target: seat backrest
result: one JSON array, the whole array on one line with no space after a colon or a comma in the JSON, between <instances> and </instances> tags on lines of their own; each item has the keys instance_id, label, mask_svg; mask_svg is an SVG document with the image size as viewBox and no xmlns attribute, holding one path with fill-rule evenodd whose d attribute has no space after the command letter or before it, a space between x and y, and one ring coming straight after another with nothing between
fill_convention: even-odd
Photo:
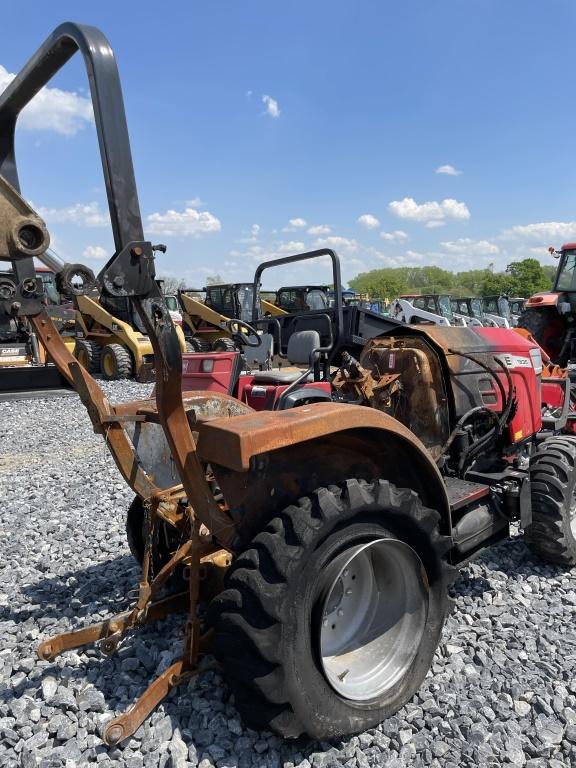
<instances>
[{"instance_id":1,"label":"seat backrest","mask_svg":"<svg viewBox=\"0 0 576 768\"><path fill-rule=\"evenodd\" d=\"M311 353L322 345L319 332L315 330L303 330L292 333L289 338L287 348L287 357L290 363L296 365L309 365Z\"/></svg>"},{"instance_id":2,"label":"seat backrest","mask_svg":"<svg viewBox=\"0 0 576 768\"><path fill-rule=\"evenodd\" d=\"M246 346L244 349L244 356L248 365L253 366L257 365L266 369L270 369L272 360L274 338L272 334L268 333L264 333L260 336L261 340L261 344L257 347L250 347Z\"/></svg>"}]
</instances>

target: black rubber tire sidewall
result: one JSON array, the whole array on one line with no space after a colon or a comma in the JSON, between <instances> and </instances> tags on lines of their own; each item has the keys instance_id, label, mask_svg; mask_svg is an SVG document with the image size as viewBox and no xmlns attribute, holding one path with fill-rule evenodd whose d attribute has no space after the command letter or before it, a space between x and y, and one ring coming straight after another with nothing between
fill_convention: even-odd
<instances>
[{"instance_id":1,"label":"black rubber tire sidewall","mask_svg":"<svg viewBox=\"0 0 576 768\"><path fill-rule=\"evenodd\" d=\"M391 692L376 701L362 703L343 700L331 686L322 673L312 637L314 632L311 624L319 575L326 562L346 546L378 536L387 535L413 545L408 531L400 524L392 525L390 520L381 525L366 515L361 515L332 531L320 546L309 556L308 561L300 573L292 599L288 601L290 614L289 619L282 624L282 640L286 661L284 665L287 687L290 691L290 699L296 715L305 723L309 734L322 738L361 731L373 726L395 713L402 704L414 694L421 684L429 669L440 638L446 612L446 588L440 577L430 584L428 613L421 644L410 670ZM425 553L417 552L423 561L435 557L432 551ZM327 717L321 713L329 711L330 730L326 731Z\"/></svg>"},{"instance_id":2,"label":"black rubber tire sidewall","mask_svg":"<svg viewBox=\"0 0 576 768\"><path fill-rule=\"evenodd\" d=\"M230 352L237 351L237 347L233 339L226 337L221 337L212 342L212 350L215 352Z\"/></svg>"}]
</instances>

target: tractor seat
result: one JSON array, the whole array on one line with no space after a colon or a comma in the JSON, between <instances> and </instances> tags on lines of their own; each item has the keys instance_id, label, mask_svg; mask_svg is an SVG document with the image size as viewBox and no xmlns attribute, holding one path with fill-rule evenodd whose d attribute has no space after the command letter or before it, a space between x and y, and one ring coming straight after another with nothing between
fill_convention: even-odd
<instances>
[{"instance_id":1,"label":"tractor seat","mask_svg":"<svg viewBox=\"0 0 576 768\"><path fill-rule=\"evenodd\" d=\"M300 366L308 368L310 365L312 352L321 346L320 334L315 330L304 330L293 333L289 338L287 350L287 359L292 366ZM261 383L285 385L291 384L295 381L303 374L304 370L300 369L288 371L289 370L278 369L266 371L259 371L254 373L254 383ZM307 380L313 380L312 372Z\"/></svg>"},{"instance_id":2,"label":"tractor seat","mask_svg":"<svg viewBox=\"0 0 576 768\"><path fill-rule=\"evenodd\" d=\"M254 383L262 383L288 385L297 380L302 375L303 371L302 369L292 370L274 369L276 370L264 371L258 371L254 373L253 379ZM312 375L311 373L307 380L312 380Z\"/></svg>"},{"instance_id":3,"label":"tractor seat","mask_svg":"<svg viewBox=\"0 0 576 768\"><path fill-rule=\"evenodd\" d=\"M272 366L273 350L274 338L272 334L268 333L263 333L260 337L260 345L256 347L245 346L243 351L246 362L249 366L257 366L264 371L269 371Z\"/></svg>"}]
</instances>

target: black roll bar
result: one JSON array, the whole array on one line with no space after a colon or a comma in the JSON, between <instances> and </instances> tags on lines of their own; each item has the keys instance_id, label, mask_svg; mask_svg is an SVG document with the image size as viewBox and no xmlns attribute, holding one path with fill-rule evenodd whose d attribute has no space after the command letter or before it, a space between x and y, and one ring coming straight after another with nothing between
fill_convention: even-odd
<instances>
[{"instance_id":1,"label":"black roll bar","mask_svg":"<svg viewBox=\"0 0 576 768\"><path fill-rule=\"evenodd\" d=\"M144 237L119 74L113 51L106 37L95 27L66 22L55 29L0 96L0 174L20 192L14 145L16 124L21 111L78 50L82 53L88 77L101 156L115 247L118 253L131 242L143 241Z\"/></svg>"},{"instance_id":2,"label":"black roll bar","mask_svg":"<svg viewBox=\"0 0 576 768\"><path fill-rule=\"evenodd\" d=\"M261 275L266 269L296 262L328 256L332 261L333 280L335 297L336 331L334 342L338 341L342 337L343 331L343 313L340 264L339 258L333 250L329 249L319 249L314 251L297 254L263 262L257 267L254 278L254 293L253 302L252 321L257 320L259 307L257 305L258 300L257 295L257 288L261 283Z\"/></svg>"}]
</instances>

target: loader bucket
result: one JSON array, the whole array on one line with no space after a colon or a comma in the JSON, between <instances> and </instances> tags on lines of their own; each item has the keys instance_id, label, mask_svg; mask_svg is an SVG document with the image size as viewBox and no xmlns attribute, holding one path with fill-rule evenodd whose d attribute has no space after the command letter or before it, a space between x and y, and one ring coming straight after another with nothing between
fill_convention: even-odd
<instances>
[{"instance_id":1,"label":"loader bucket","mask_svg":"<svg viewBox=\"0 0 576 768\"><path fill-rule=\"evenodd\" d=\"M76 394L73 388L54 365L29 365L18 366L0 366L0 401L50 397Z\"/></svg>"}]
</instances>

